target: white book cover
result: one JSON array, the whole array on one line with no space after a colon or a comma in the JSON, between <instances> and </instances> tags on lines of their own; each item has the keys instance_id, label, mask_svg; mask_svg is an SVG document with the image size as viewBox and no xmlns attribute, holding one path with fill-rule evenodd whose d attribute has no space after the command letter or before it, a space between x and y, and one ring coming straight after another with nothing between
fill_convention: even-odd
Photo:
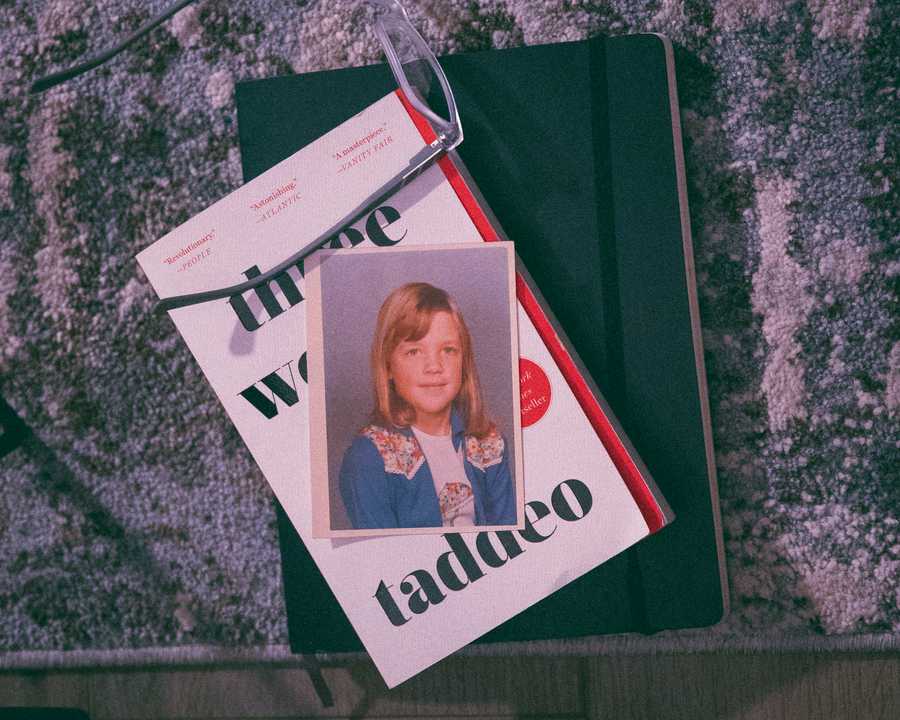
<instances>
[{"instance_id":1,"label":"white book cover","mask_svg":"<svg viewBox=\"0 0 900 720\"><path fill-rule=\"evenodd\" d=\"M389 687L393 687L451 653L668 523L671 513L551 319L520 268L517 281L525 515L524 529L355 539L315 538L312 528L305 290L302 268L291 268L269 285L243 295L170 311L172 318ZM274 267L324 231L404 167L430 132L394 92L181 225L139 254L137 259L160 298L232 285ZM445 157L367 216L334 238L328 247L383 246L483 242L499 238L453 158Z\"/></svg>"}]
</instances>

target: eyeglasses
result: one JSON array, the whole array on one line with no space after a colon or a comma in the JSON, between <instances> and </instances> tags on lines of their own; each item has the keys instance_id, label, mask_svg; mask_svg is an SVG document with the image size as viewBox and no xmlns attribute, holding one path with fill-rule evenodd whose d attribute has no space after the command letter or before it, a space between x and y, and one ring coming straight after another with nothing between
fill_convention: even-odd
<instances>
[{"instance_id":1,"label":"eyeglasses","mask_svg":"<svg viewBox=\"0 0 900 720\"><path fill-rule=\"evenodd\" d=\"M383 48L396 81L414 109L429 120L438 137L410 159L407 166L370 194L357 206L327 230L286 259L266 272L239 284L212 290L163 298L155 305L155 310L160 312L237 295L268 283L321 247L338 233L358 220L406 185L442 156L459 145L464 137L454 96L444 73L434 54L409 20L405 10L397 0L367 0L367 4L376 10L375 32ZM426 102L433 79L437 80L443 95L444 107L437 110Z\"/></svg>"},{"instance_id":2,"label":"eyeglasses","mask_svg":"<svg viewBox=\"0 0 900 720\"><path fill-rule=\"evenodd\" d=\"M268 283L321 247L338 233L358 220L407 184L437 160L463 142L463 133L453 92L437 59L427 44L411 23L405 10L397 0L364 0L375 13L374 31L381 44L396 82L413 108L428 120L436 134L436 139L413 156L406 167L369 195L357 206L322 234L270 270L242 283L222 288L164 298L155 305L155 311L162 312L241 294ZM78 66L42 78L33 84L31 92L40 92L100 65L192 1L180 0L140 28L131 36L115 47ZM437 95L430 92L436 81L441 91L442 100L430 106L426 98Z\"/></svg>"}]
</instances>

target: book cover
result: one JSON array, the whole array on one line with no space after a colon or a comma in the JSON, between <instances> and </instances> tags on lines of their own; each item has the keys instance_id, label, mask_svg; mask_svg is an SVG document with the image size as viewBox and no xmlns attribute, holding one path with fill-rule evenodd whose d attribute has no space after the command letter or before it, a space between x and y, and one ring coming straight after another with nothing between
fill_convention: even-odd
<instances>
[{"instance_id":1,"label":"book cover","mask_svg":"<svg viewBox=\"0 0 900 720\"><path fill-rule=\"evenodd\" d=\"M458 151L483 194L550 307L679 518L667 530L632 547L491 631L478 642L551 638L704 626L719 622L728 604L717 493L680 133L675 68L671 45L658 35L637 35L459 54L440 58L458 102L467 137ZM244 179L251 179L392 89L394 81L388 67L374 65L239 83L236 88ZM361 646L288 519L278 515L291 647L302 652L359 650Z\"/></svg>"},{"instance_id":2,"label":"book cover","mask_svg":"<svg viewBox=\"0 0 900 720\"><path fill-rule=\"evenodd\" d=\"M665 503L654 495L648 472L626 447L522 277L517 277L519 351L551 398L544 415L523 430L526 505L523 530L416 537L381 537L352 542L312 537L304 280L302 267L296 267L256 291L222 301L178 309L170 314L375 664L391 687L459 648L663 526L669 517ZM416 125L398 94L392 93L202 212L139 254L138 260L160 297L229 284L272 267L318 234L402 168L422 145L424 128ZM466 243L498 238L450 158L444 158L383 205L333 238L329 246Z\"/></svg>"}]
</instances>

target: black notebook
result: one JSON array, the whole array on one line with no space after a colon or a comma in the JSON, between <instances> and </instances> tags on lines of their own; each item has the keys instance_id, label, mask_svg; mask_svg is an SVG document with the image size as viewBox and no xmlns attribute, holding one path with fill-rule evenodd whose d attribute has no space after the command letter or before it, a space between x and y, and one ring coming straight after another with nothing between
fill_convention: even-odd
<instances>
[{"instance_id":1,"label":"black notebook","mask_svg":"<svg viewBox=\"0 0 900 720\"><path fill-rule=\"evenodd\" d=\"M728 607L690 239L671 47L659 36L642 35L457 55L440 59L458 102L465 138L458 151L478 188L569 338L672 507L677 519L662 533L646 539L489 632L478 642L539 639L705 626L719 621ZM236 95L244 177L247 182L396 88L386 64L240 83ZM294 652L362 651L362 645L286 515L279 510L279 530L290 642Z\"/></svg>"}]
</instances>

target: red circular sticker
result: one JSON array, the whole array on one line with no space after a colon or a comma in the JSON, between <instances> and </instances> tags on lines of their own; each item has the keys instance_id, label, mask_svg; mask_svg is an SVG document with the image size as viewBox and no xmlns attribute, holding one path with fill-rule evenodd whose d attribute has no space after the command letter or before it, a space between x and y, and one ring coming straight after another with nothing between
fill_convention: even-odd
<instances>
[{"instance_id":1,"label":"red circular sticker","mask_svg":"<svg viewBox=\"0 0 900 720\"><path fill-rule=\"evenodd\" d=\"M522 426L527 427L534 424L542 418L550 405L551 395L551 389L549 380L545 372L535 362L521 357L519 361L520 381L521 415Z\"/></svg>"}]
</instances>

